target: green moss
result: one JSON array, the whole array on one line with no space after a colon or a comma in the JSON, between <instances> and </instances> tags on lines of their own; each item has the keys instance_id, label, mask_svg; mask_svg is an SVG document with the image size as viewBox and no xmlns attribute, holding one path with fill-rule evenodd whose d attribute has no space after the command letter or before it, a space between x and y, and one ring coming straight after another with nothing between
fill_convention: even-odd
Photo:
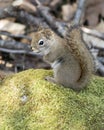
<instances>
[{"instance_id":1,"label":"green moss","mask_svg":"<svg viewBox=\"0 0 104 130\"><path fill-rule=\"evenodd\" d=\"M48 82L44 80L45 76L50 75L52 75L52 72L48 70L32 70L32 69L14 75L5 79L1 84L0 89L0 130L103 130L104 128L104 78L97 77L93 77L92 81L88 87L88 88L84 90L79 93L77 93L72 90L68 88L64 88L63 86L59 86Z\"/></svg>"}]
</instances>

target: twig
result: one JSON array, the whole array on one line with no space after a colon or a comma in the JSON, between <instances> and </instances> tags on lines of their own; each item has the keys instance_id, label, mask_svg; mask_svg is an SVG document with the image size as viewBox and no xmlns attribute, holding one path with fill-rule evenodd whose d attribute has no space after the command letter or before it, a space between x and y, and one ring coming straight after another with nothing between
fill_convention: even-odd
<instances>
[{"instance_id":1,"label":"twig","mask_svg":"<svg viewBox=\"0 0 104 130\"><path fill-rule=\"evenodd\" d=\"M0 38L0 47L11 49L15 49L19 50L22 49L26 50L30 50L30 46L28 44L24 44L20 42L18 42L14 40L9 40L5 41L7 40L1 40Z\"/></svg>"},{"instance_id":2,"label":"twig","mask_svg":"<svg viewBox=\"0 0 104 130\"><path fill-rule=\"evenodd\" d=\"M95 66L95 73L96 71L102 76L104 76L104 66L101 61L100 61L98 56L98 52L94 52L96 53L92 53Z\"/></svg>"},{"instance_id":3,"label":"twig","mask_svg":"<svg viewBox=\"0 0 104 130\"><path fill-rule=\"evenodd\" d=\"M81 19L84 13L85 5L85 1L87 0L78 0L78 3L77 10L75 14L74 20L74 24L79 25L80 25Z\"/></svg>"},{"instance_id":4,"label":"twig","mask_svg":"<svg viewBox=\"0 0 104 130\"><path fill-rule=\"evenodd\" d=\"M98 57L98 59L103 65L104 63L104 57Z\"/></svg>"},{"instance_id":5,"label":"twig","mask_svg":"<svg viewBox=\"0 0 104 130\"><path fill-rule=\"evenodd\" d=\"M104 76L104 65L100 62L97 60L96 61L96 68L98 72L99 72L101 76Z\"/></svg>"},{"instance_id":6,"label":"twig","mask_svg":"<svg viewBox=\"0 0 104 130\"><path fill-rule=\"evenodd\" d=\"M54 15L53 17L51 13L50 15L50 8L43 5L37 0L37 5L38 3L37 9L41 16L44 18L48 25L50 25L50 27L54 30L61 36L65 36L66 35L66 31L67 27L66 28L66 23L62 22L56 21Z\"/></svg>"},{"instance_id":7,"label":"twig","mask_svg":"<svg viewBox=\"0 0 104 130\"><path fill-rule=\"evenodd\" d=\"M10 6L4 10L0 10L0 19L2 19L8 17L14 17L18 19L20 21L27 24L27 25L31 25L31 26L35 27L35 26L40 24L42 26L46 24L43 20L44 19L40 18L34 16L30 14L25 11L21 10L23 11L18 10L15 8L11 6Z\"/></svg>"},{"instance_id":8,"label":"twig","mask_svg":"<svg viewBox=\"0 0 104 130\"><path fill-rule=\"evenodd\" d=\"M35 0L36 3L39 7L41 4L39 0Z\"/></svg>"},{"instance_id":9,"label":"twig","mask_svg":"<svg viewBox=\"0 0 104 130\"><path fill-rule=\"evenodd\" d=\"M101 45L97 44L99 45L94 45L94 42L93 44L93 48L96 49L103 51L104 51L104 45Z\"/></svg>"},{"instance_id":10,"label":"twig","mask_svg":"<svg viewBox=\"0 0 104 130\"><path fill-rule=\"evenodd\" d=\"M86 45L87 45L91 48L97 49L100 50L104 50L104 40L100 39L99 38L92 35L86 34L88 33L83 32L83 40L85 41Z\"/></svg>"},{"instance_id":11,"label":"twig","mask_svg":"<svg viewBox=\"0 0 104 130\"><path fill-rule=\"evenodd\" d=\"M28 12L34 12L35 14L36 10L36 7L29 2L30 1L22 0L16 0L11 4L15 7L19 7L24 9Z\"/></svg>"},{"instance_id":12,"label":"twig","mask_svg":"<svg viewBox=\"0 0 104 130\"><path fill-rule=\"evenodd\" d=\"M51 7L54 8L60 5L60 3L61 5L63 0L52 0L50 4Z\"/></svg>"},{"instance_id":13,"label":"twig","mask_svg":"<svg viewBox=\"0 0 104 130\"><path fill-rule=\"evenodd\" d=\"M81 28L83 32L87 33L89 35L97 37L103 40L104 40L104 33L101 33L96 30L93 30L83 27Z\"/></svg>"},{"instance_id":14,"label":"twig","mask_svg":"<svg viewBox=\"0 0 104 130\"><path fill-rule=\"evenodd\" d=\"M0 35L5 35L12 38L18 39L22 39L23 38L28 40L31 41L31 38L28 36L22 35L24 34L15 35L10 33L6 31L0 31Z\"/></svg>"},{"instance_id":15,"label":"twig","mask_svg":"<svg viewBox=\"0 0 104 130\"><path fill-rule=\"evenodd\" d=\"M0 51L3 52L16 54L27 54L37 56L42 56L40 54L32 52L33 51L20 50L15 50L3 48L0 47Z\"/></svg>"},{"instance_id":16,"label":"twig","mask_svg":"<svg viewBox=\"0 0 104 130\"><path fill-rule=\"evenodd\" d=\"M67 31L67 28L65 23L56 21L54 17L50 14L49 9L49 8L44 6L40 4L40 6L38 6L38 9L41 15L45 18L47 22L56 32L57 29L57 31L61 36L65 36ZM6 18L8 16L14 17L18 17L17 18L22 21L23 20L25 21L23 22L28 22L29 25L33 25L33 26L37 25L44 26L43 24L43 20L39 18L33 16L24 11L19 11L12 7L8 7L10 8L7 8L6 12L5 10L3 14L5 14ZM88 30L90 29L84 28L82 28L83 31L88 34L88 33L95 36L100 37L102 39L103 39L103 35L101 34L100 36L99 33L94 33L94 31L90 30L89 32ZM3 17L1 16L0 16L1 19Z\"/></svg>"}]
</instances>

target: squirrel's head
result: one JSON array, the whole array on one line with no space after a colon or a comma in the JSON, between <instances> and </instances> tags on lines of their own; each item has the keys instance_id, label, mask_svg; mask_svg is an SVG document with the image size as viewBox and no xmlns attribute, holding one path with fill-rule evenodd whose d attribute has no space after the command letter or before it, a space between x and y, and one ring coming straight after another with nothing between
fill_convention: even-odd
<instances>
[{"instance_id":1,"label":"squirrel's head","mask_svg":"<svg viewBox=\"0 0 104 130\"><path fill-rule=\"evenodd\" d=\"M39 53L43 55L49 54L47 53L50 51L51 45L54 43L52 41L54 40L54 36L53 38L54 32L49 29L43 29L38 32L34 33L34 37L33 35L31 46L33 51L37 53Z\"/></svg>"}]
</instances>

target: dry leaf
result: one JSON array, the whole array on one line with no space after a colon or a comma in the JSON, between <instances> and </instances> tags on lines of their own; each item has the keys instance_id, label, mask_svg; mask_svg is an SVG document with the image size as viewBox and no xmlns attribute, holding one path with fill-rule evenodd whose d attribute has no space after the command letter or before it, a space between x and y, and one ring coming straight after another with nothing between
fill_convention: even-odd
<instances>
[{"instance_id":1,"label":"dry leaf","mask_svg":"<svg viewBox=\"0 0 104 130\"><path fill-rule=\"evenodd\" d=\"M98 23L99 19L99 15L102 15L100 16L104 17L104 0L89 0L87 1L86 2L86 8L85 15L85 19L87 19L90 26L96 26Z\"/></svg>"},{"instance_id":2,"label":"dry leaf","mask_svg":"<svg viewBox=\"0 0 104 130\"><path fill-rule=\"evenodd\" d=\"M103 20L94 28L98 31L104 33L104 21Z\"/></svg>"},{"instance_id":3,"label":"dry leaf","mask_svg":"<svg viewBox=\"0 0 104 130\"><path fill-rule=\"evenodd\" d=\"M65 4L67 5L63 5L62 8L62 14L63 20L68 21L72 19L76 10L76 6L77 8L76 4L71 5L69 4Z\"/></svg>"},{"instance_id":4,"label":"dry leaf","mask_svg":"<svg viewBox=\"0 0 104 130\"><path fill-rule=\"evenodd\" d=\"M25 25L19 23L15 23L6 19L2 19L1 21L0 19L0 30L7 31L13 34L24 34L25 30L23 29L25 29Z\"/></svg>"},{"instance_id":5,"label":"dry leaf","mask_svg":"<svg viewBox=\"0 0 104 130\"><path fill-rule=\"evenodd\" d=\"M0 0L0 9L3 9L11 5L13 1L14 0Z\"/></svg>"}]
</instances>

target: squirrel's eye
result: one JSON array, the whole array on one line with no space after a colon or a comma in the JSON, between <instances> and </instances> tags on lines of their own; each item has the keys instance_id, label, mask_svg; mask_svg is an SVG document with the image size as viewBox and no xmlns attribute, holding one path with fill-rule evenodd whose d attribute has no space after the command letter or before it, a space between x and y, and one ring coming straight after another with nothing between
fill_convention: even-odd
<instances>
[{"instance_id":1,"label":"squirrel's eye","mask_svg":"<svg viewBox=\"0 0 104 130\"><path fill-rule=\"evenodd\" d=\"M44 43L45 42L41 39L42 40L39 40L38 44L42 46Z\"/></svg>"}]
</instances>

